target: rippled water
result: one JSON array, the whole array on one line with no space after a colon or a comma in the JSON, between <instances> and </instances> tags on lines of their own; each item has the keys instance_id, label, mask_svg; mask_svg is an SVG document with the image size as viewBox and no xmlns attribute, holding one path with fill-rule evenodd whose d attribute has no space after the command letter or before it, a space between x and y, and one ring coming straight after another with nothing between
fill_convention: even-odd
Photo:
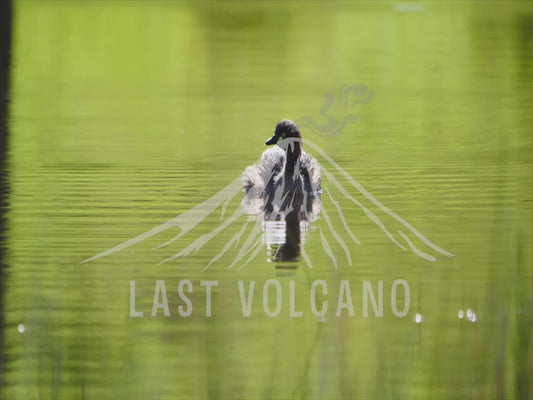
<instances>
[{"instance_id":1,"label":"rippled water","mask_svg":"<svg viewBox=\"0 0 533 400\"><path fill-rule=\"evenodd\" d=\"M532 394L532 140L531 41L533 7L527 2L326 3L318 2L217 3L157 2L16 2L14 8L6 161L2 167L6 204L3 208L1 378L0 397L8 399L53 398L391 398L529 398ZM305 149L323 165L323 211L308 229L303 246L308 258L286 266L270 262L265 246L245 265L250 253L234 264L256 225L254 218L242 214L198 251L164 262L225 222L240 207L241 193L235 189L204 219L199 205L216 197L261 156L277 122L284 117L302 121ZM177 225L158 232L150 231L182 214L199 223L189 232L161 248L182 231ZM79 264L146 232L144 239L111 254ZM343 95L350 86L359 88L348 99L367 98L347 111ZM209 264L242 228L241 240ZM430 246L393 215L397 215L446 254ZM165 317L161 280L165 286L169 316ZM379 313L380 286L383 294L382 317ZM345 221L358 242L349 235Z\"/></svg>"}]
</instances>

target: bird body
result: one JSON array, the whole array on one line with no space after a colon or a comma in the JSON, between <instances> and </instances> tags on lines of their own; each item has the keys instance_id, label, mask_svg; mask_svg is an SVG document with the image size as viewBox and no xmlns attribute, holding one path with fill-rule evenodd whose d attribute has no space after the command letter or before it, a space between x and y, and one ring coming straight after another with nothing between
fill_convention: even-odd
<instances>
[{"instance_id":1,"label":"bird body","mask_svg":"<svg viewBox=\"0 0 533 400\"><path fill-rule=\"evenodd\" d=\"M257 164L247 167L243 174L243 182L245 194L243 204L245 211L249 214L263 214L266 219L273 219L290 209L291 205L306 204L305 212L300 219L314 220L320 211L321 175L317 161L304 151L296 161L292 157L289 161L292 165L287 166L286 150L276 146L265 151ZM296 177L293 172L297 171Z\"/></svg>"},{"instance_id":2,"label":"bird body","mask_svg":"<svg viewBox=\"0 0 533 400\"><path fill-rule=\"evenodd\" d=\"M247 213L252 214L262 214L266 220L277 219L291 212L299 212L298 219L303 220L314 219L320 210L321 177L320 168L317 161L303 150L301 134L295 123L289 120L284 120L278 123L274 136L266 144L276 144L276 146L265 151L257 165L250 166L243 172L243 183L245 194L243 204Z\"/></svg>"}]
</instances>

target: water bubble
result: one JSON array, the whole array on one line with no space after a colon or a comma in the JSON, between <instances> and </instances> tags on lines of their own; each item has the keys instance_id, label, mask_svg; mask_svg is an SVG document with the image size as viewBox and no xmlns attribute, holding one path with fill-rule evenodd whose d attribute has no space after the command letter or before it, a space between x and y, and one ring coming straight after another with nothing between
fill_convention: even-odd
<instances>
[{"instance_id":1,"label":"water bubble","mask_svg":"<svg viewBox=\"0 0 533 400\"><path fill-rule=\"evenodd\" d=\"M469 309L471 308L467 309L466 314L463 310L459 310L458 315L459 318L461 319L465 318L469 321L474 323L475 322L477 321L477 316L473 309Z\"/></svg>"},{"instance_id":2,"label":"water bubble","mask_svg":"<svg viewBox=\"0 0 533 400\"><path fill-rule=\"evenodd\" d=\"M421 313L416 313L415 318L415 322L418 324L422 323L423 321L424 323L424 318Z\"/></svg>"},{"instance_id":3,"label":"water bubble","mask_svg":"<svg viewBox=\"0 0 533 400\"><path fill-rule=\"evenodd\" d=\"M25 329L26 330L24 325L21 323L19 324L18 325L18 332L22 334L25 333Z\"/></svg>"}]
</instances>

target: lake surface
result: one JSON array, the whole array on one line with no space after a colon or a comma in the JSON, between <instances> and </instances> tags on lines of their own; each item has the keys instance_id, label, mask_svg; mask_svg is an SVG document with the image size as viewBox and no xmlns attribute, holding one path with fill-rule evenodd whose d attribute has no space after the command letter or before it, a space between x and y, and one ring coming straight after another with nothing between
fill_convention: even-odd
<instances>
[{"instance_id":1,"label":"lake surface","mask_svg":"<svg viewBox=\"0 0 533 400\"><path fill-rule=\"evenodd\" d=\"M532 397L532 351L533 301L532 246L533 121L532 58L533 6L526 2L263 2L14 2L6 160L2 168L6 203L3 207L0 397L5 399L346 398L376 399L527 398ZM259 219L243 214L230 221L242 199L238 180L246 167L258 161L277 122L284 118L300 121L306 150L323 165L322 211L306 232L305 258L289 265L269 262ZM196 251L164 262L225 223L227 227ZM176 240L184 224L153 230L181 215L198 224ZM82 263L148 231L137 242ZM209 198L215 211L202 219ZM243 229L240 241L221 251Z\"/></svg>"}]
</instances>

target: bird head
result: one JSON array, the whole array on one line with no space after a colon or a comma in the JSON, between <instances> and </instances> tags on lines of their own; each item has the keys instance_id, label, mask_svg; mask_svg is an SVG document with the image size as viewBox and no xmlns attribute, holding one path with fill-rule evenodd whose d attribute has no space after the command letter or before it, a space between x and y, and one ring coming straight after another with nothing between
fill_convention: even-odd
<instances>
[{"instance_id":1,"label":"bird head","mask_svg":"<svg viewBox=\"0 0 533 400\"><path fill-rule=\"evenodd\" d=\"M292 121L287 119L283 119L285 120L280 121L276 126L274 135L264 144L269 145L277 144L280 139L291 138L300 138L302 137L299 129L297 125Z\"/></svg>"}]
</instances>

